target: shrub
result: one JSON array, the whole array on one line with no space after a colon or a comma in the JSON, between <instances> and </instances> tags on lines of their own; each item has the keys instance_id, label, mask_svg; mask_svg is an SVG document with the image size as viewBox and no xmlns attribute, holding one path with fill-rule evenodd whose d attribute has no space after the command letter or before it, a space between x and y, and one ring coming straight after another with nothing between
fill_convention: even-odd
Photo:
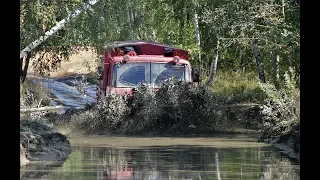
<instances>
[{"instance_id":1,"label":"shrub","mask_svg":"<svg viewBox=\"0 0 320 180\"><path fill-rule=\"evenodd\" d=\"M262 130L263 134L260 139L261 140L277 138L280 138L280 141L286 141L292 134L296 139L296 143L300 143L300 117L299 113L300 105L300 91L294 87L294 83L291 82L287 74L285 76L284 86L280 89L276 89L274 85L270 84L260 84L262 90L266 93L267 97L266 102L264 106L262 111L263 117L262 121L263 123Z\"/></svg>"},{"instance_id":2,"label":"shrub","mask_svg":"<svg viewBox=\"0 0 320 180\"><path fill-rule=\"evenodd\" d=\"M20 108L32 108L42 106L48 106L51 104L51 100L49 96L50 92L49 89L36 83L35 83L28 79L26 79L24 83L20 85ZM32 120L39 119L39 118L44 116L46 112L34 112L30 113L21 113L19 118L23 118Z\"/></svg>"}]
</instances>

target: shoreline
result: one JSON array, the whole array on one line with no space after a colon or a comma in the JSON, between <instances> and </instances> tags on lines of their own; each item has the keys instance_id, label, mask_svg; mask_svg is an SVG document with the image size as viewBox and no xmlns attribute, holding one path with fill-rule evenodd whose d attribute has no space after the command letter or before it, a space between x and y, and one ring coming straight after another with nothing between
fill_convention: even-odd
<instances>
[{"instance_id":1,"label":"shoreline","mask_svg":"<svg viewBox=\"0 0 320 180\"><path fill-rule=\"evenodd\" d=\"M286 142L279 142L279 139L277 138L272 140L271 139L270 143L272 146L278 149L279 149L279 151L287 155L291 158L298 160L300 163L300 153L297 153L293 148L294 144L292 139L291 138Z\"/></svg>"},{"instance_id":2,"label":"shoreline","mask_svg":"<svg viewBox=\"0 0 320 180\"><path fill-rule=\"evenodd\" d=\"M48 162L60 162L66 159L71 152L71 147L70 142L65 135L61 134L56 128L45 123L44 122L27 120L21 120L20 123L20 167L39 162L47 161Z\"/></svg>"}]
</instances>

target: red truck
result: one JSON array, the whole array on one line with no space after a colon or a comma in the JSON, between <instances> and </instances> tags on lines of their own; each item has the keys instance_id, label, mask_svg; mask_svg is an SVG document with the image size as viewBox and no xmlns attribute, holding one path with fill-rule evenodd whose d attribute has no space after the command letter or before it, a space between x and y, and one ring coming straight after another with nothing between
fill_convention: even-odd
<instances>
[{"instance_id":1,"label":"red truck","mask_svg":"<svg viewBox=\"0 0 320 180\"><path fill-rule=\"evenodd\" d=\"M132 95L136 86L143 85L151 86L157 89L160 87L163 82L173 77L189 83L195 82L199 82L199 76L193 72L189 61L188 60L188 51L173 47L169 45L146 41L115 41L117 42L108 43L101 54L101 60L98 66L97 79L98 77L97 86L97 97L108 96L109 94Z\"/></svg>"}]
</instances>

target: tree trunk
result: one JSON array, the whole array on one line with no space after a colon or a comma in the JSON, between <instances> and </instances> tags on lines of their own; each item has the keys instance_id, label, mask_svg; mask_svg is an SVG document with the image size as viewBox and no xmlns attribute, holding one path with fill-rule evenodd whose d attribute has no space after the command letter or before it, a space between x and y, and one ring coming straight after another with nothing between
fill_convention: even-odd
<instances>
[{"instance_id":1,"label":"tree trunk","mask_svg":"<svg viewBox=\"0 0 320 180\"><path fill-rule=\"evenodd\" d=\"M152 30L152 41L155 41L156 37L155 32L156 31Z\"/></svg>"},{"instance_id":2,"label":"tree trunk","mask_svg":"<svg viewBox=\"0 0 320 180\"><path fill-rule=\"evenodd\" d=\"M137 38L137 33L134 33L137 31L133 29L134 27L135 17L134 13L134 9L130 9L130 13L131 25L131 34L132 38ZM130 2L131 4L133 3L131 2Z\"/></svg>"},{"instance_id":3,"label":"tree trunk","mask_svg":"<svg viewBox=\"0 0 320 180\"><path fill-rule=\"evenodd\" d=\"M282 10L284 20L285 18L285 6L284 8L285 5L284 0L282 0Z\"/></svg>"},{"instance_id":4,"label":"tree trunk","mask_svg":"<svg viewBox=\"0 0 320 180\"><path fill-rule=\"evenodd\" d=\"M31 57L31 53L30 51L27 55L26 59L25 60L24 68L21 74L20 79L21 77L21 82L23 83L24 82L26 77L29 64L29 62Z\"/></svg>"},{"instance_id":5,"label":"tree trunk","mask_svg":"<svg viewBox=\"0 0 320 180\"><path fill-rule=\"evenodd\" d=\"M132 39L132 28L131 19L131 15L129 7L130 5L130 1L126 3L127 13L127 21L129 25L129 39Z\"/></svg>"},{"instance_id":6,"label":"tree trunk","mask_svg":"<svg viewBox=\"0 0 320 180\"><path fill-rule=\"evenodd\" d=\"M144 37L143 35L145 41L146 39L147 41L147 35L146 28L144 28Z\"/></svg>"},{"instance_id":7,"label":"tree trunk","mask_svg":"<svg viewBox=\"0 0 320 180\"><path fill-rule=\"evenodd\" d=\"M25 58L20 58L20 77L22 77L23 69L23 59Z\"/></svg>"},{"instance_id":8,"label":"tree trunk","mask_svg":"<svg viewBox=\"0 0 320 180\"><path fill-rule=\"evenodd\" d=\"M244 58L242 56L242 52L240 49L239 55L239 59L240 61L238 69L238 72L244 72L245 70Z\"/></svg>"},{"instance_id":9,"label":"tree trunk","mask_svg":"<svg viewBox=\"0 0 320 180\"><path fill-rule=\"evenodd\" d=\"M258 48L257 40L256 39L252 41L254 52L255 57L256 59L256 63L259 75L259 79L264 83L266 83L264 72L263 66L261 61L260 54Z\"/></svg>"},{"instance_id":10,"label":"tree trunk","mask_svg":"<svg viewBox=\"0 0 320 180\"><path fill-rule=\"evenodd\" d=\"M217 42L216 51L216 55L214 59L211 63L210 72L208 79L205 84L207 86L212 86L213 84L214 77L216 73L217 65L218 58L219 56L219 51L220 39L218 38Z\"/></svg>"},{"instance_id":11,"label":"tree trunk","mask_svg":"<svg viewBox=\"0 0 320 180\"><path fill-rule=\"evenodd\" d=\"M298 74L296 80L296 86L300 91L300 74Z\"/></svg>"},{"instance_id":12,"label":"tree trunk","mask_svg":"<svg viewBox=\"0 0 320 180\"><path fill-rule=\"evenodd\" d=\"M278 48L275 52L273 62L273 76L274 84L277 89L279 88L279 56L278 52L279 54L279 50Z\"/></svg>"},{"instance_id":13,"label":"tree trunk","mask_svg":"<svg viewBox=\"0 0 320 180\"><path fill-rule=\"evenodd\" d=\"M38 39L33 42L23 49L20 53L20 58L23 58L26 54L30 52L38 46L43 42L49 37L55 33L60 29L64 27L70 20L78 15L83 11L87 9L88 7L93 5L97 3L99 1L97 0L91 0L82 7L68 15L68 16L59 22L58 22L56 26L52 27L49 31L46 32L44 36L42 36Z\"/></svg>"},{"instance_id":14,"label":"tree trunk","mask_svg":"<svg viewBox=\"0 0 320 180\"><path fill-rule=\"evenodd\" d=\"M147 29L145 25L145 14L146 13L142 12L142 20L143 28L142 26L143 30L143 40L147 40Z\"/></svg>"},{"instance_id":15,"label":"tree trunk","mask_svg":"<svg viewBox=\"0 0 320 180\"><path fill-rule=\"evenodd\" d=\"M198 61L198 65L200 72L201 70L201 58L200 43L200 35L199 28L198 19L198 15L195 11L194 16L194 20L195 36L197 48Z\"/></svg>"}]
</instances>

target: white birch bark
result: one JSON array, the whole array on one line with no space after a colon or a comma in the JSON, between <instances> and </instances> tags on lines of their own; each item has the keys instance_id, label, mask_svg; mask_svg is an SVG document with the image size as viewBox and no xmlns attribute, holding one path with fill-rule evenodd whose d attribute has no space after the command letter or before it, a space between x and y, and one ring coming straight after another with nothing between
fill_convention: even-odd
<instances>
[{"instance_id":1,"label":"white birch bark","mask_svg":"<svg viewBox=\"0 0 320 180\"><path fill-rule=\"evenodd\" d=\"M212 86L215 74L216 74L217 64L218 59L219 57L219 53L220 39L218 38L216 49L216 55L214 59L211 64L210 71L210 73L208 79L205 84L207 85L205 86Z\"/></svg>"},{"instance_id":2,"label":"white birch bark","mask_svg":"<svg viewBox=\"0 0 320 180\"><path fill-rule=\"evenodd\" d=\"M152 31L152 41L155 41L156 37L155 31L153 29Z\"/></svg>"},{"instance_id":3,"label":"white birch bark","mask_svg":"<svg viewBox=\"0 0 320 180\"><path fill-rule=\"evenodd\" d=\"M282 0L282 10L284 20L285 18L285 6L284 8L285 5L284 0Z\"/></svg>"},{"instance_id":4,"label":"white birch bark","mask_svg":"<svg viewBox=\"0 0 320 180\"><path fill-rule=\"evenodd\" d=\"M136 37L134 32L135 32L133 28L134 28L135 17L134 14L133 9L130 9L130 13L131 27L130 29L131 33L131 38Z\"/></svg>"},{"instance_id":5,"label":"white birch bark","mask_svg":"<svg viewBox=\"0 0 320 180\"><path fill-rule=\"evenodd\" d=\"M52 35L65 26L71 19L75 17L88 8L98 2L98 0L92 0L90 1L82 7L77 10L76 10L70 14L65 18L59 22L58 22L56 26L52 27L49 31L46 32L44 36L42 36L38 39L31 43L20 52L20 59L25 56L28 52L30 52L38 46Z\"/></svg>"},{"instance_id":6,"label":"white birch bark","mask_svg":"<svg viewBox=\"0 0 320 180\"><path fill-rule=\"evenodd\" d=\"M129 5L130 7L130 2L129 0L127 4L126 2L127 16L127 21L129 25L129 39L132 39L132 26L131 15Z\"/></svg>"},{"instance_id":7,"label":"white birch bark","mask_svg":"<svg viewBox=\"0 0 320 180\"><path fill-rule=\"evenodd\" d=\"M194 16L194 20L193 18L194 22L195 34L197 49L199 68L200 68L201 63L201 59L200 44L200 35L199 28L198 19L198 15L195 11Z\"/></svg>"}]
</instances>

